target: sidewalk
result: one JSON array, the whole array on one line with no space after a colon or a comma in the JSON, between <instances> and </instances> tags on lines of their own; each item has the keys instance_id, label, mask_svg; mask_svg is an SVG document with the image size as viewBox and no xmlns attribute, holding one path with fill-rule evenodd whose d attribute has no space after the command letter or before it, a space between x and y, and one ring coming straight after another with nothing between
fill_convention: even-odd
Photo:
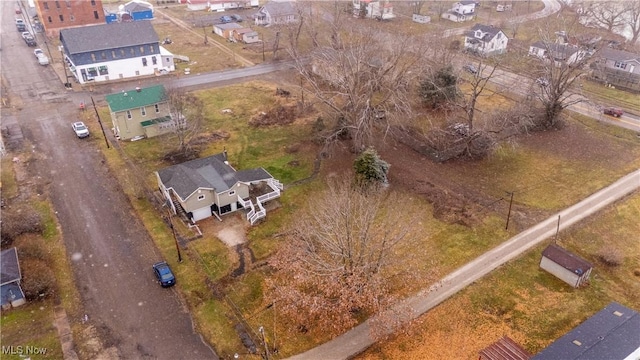
<instances>
[{"instance_id":1,"label":"sidewalk","mask_svg":"<svg viewBox=\"0 0 640 360\"><path fill-rule=\"evenodd\" d=\"M391 314L402 314L399 320L403 323L418 317L498 267L515 258L555 234L559 216L560 222L559 230L563 230L640 188L640 170L636 170L607 187L593 194L589 197L515 236L504 243L489 251L446 276L434 285L407 299L398 304L391 310ZM375 343L375 339L371 335L371 324L380 316L375 316L342 335L328 342L301 354L292 357L289 359L348 359L362 352ZM394 328L386 330L385 334L393 334Z\"/></svg>"}]
</instances>

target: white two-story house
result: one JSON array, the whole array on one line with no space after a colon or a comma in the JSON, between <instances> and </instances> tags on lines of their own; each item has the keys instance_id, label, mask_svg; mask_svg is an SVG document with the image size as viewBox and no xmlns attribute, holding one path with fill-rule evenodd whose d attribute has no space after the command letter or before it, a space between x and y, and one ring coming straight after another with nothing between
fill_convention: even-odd
<instances>
[{"instance_id":1,"label":"white two-story house","mask_svg":"<svg viewBox=\"0 0 640 360\"><path fill-rule=\"evenodd\" d=\"M479 24L476 24L470 31L465 34L464 45L465 50L472 52L485 57L506 53L508 41L509 40L505 33L500 29L496 27Z\"/></svg>"},{"instance_id":2,"label":"white two-story house","mask_svg":"<svg viewBox=\"0 0 640 360\"><path fill-rule=\"evenodd\" d=\"M386 20L395 18L393 11L393 7L392 3L388 0L352 0L353 5L354 9L354 17L362 17L375 19L382 20Z\"/></svg>"}]
</instances>

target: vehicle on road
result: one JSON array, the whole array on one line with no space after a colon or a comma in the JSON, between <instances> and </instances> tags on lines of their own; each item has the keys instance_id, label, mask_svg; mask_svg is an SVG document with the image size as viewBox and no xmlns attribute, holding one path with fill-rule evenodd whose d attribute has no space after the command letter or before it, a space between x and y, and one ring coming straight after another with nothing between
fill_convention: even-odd
<instances>
[{"instance_id":1,"label":"vehicle on road","mask_svg":"<svg viewBox=\"0 0 640 360\"><path fill-rule=\"evenodd\" d=\"M621 109L612 107L606 107L608 108L604 108L603 111L604 114L620 118L624 113L625 112Z\"/></svg>"},{"instance_id":2,"label":"vehicle on road","mask_svg":"<svg viewBox=\"0 0 640 360\"><path fill-rule=\"evenodd\" d=\"M231 17L233 21L240 22L244 21L243 20L243 19L240 15L234 14L229 17Z\"/></svg>"},{"instance_id":3,"label":"vehicle on road","mask_svg":"<svg viewBox=\"0 0 640 360\"><path fill-rule=\"evenodd\" d=\"M86 126L82 121L80 121L72 123L72 127L77 137L80 138L88 137L90 135L89 130Z\"/></svg>"},{"instance_id":4,"label":"vehicle on road","mask_svg":"<svg viewBox=\"0 0 640 360\"><path fill-rule=\"evenodd\" d=\"M540 77L536 79L536 84L543 87L548 87L549 85L549 80L543 77Z\"/></svg>"},{"instance_id":5,"label":"vehicle on road","mask_svg":"<svg viewBox=\"0 0 640 360\"><path fill-rule=\"evenodd\" d=\"M44 55L44 53L42 49L38 48L36 48L35 50L34 48L34 52L33 50L35 57L36 55L36 58L42 55Z\"/></svg>"},{"instance_id":6,"label":"vehicle on road","mask_svg":"<svg viewBox=\"0 0 640 360\"><path fill-rule=\"evenodd\" d=\"M15 21L16 26L18 31L22 32L26 31L26 25L23 19L19 18L16 18Z\"/></svg>"},{"instance_id":7,"label":"vehicle on road","mask_svg":"<svg viewBox=\"0 0 640 360\"><path fill-rule=\"evenodd\" d=\"M463 66L463 69L468 72L472 74L474 74L478 73L478 69L472 64L467 64Z\"/></svg>"},{"instance_id":8,"label":"vehicle on road","mask_svg":"<svg viewBox=\"0 0 640 360\"><path fill-rule=\"evenodd\" d=\"M21 10L20 6L16 6L15 11L16 14L22 14L22 10Z\"/></svg>"},{"instance_id":9,"label":"vehicle on road","mask_svg":"<svg viewBox=\"0 0 640 360\"><path fill-rule=\"evenodd\" d=\"M220 22L223 23L228 23L233 21L233 19L229 16L225 15L220 17Z\"/></svg>"},{"instance_id":10,"label":"vehicle on road","mask_svg":"<svg viewBox=\"0 0 640 360\"><path fill-rule=\"evenodd\" d=\"M45 65L49 65L49 59L46 55L42 54L38 56L37 55L37 60L39 64L45 66Z\"/></svg>"},{"instance_id":11,"label":"vehicle on road","mask_svg":"<svg viewBox=\"0 0 640 360\"><path fill-rule=\"evenodd\" d=\"M162 287L169 287L175 285L175 277L167 263L163 261L153 264L154 273L157 279Z\"/></svg>"},{"instance_id":12,"label":"vehicle on road","mask_svg":"<svg viewBox=\"0 0 640 360\"><path fill-rule=\"evenodd\" d=\"M32 34L26 31L25 31L21 33L21 35L27 45L31 47L32 46L37 46L35 39Z\"/></svg>"}]
</instances>

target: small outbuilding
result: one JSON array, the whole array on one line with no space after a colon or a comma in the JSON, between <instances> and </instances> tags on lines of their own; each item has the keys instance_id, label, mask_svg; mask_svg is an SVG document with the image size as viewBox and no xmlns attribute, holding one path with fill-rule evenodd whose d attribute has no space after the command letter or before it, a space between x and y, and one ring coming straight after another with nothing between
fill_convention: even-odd
<instances>
[{"instance_id":1,"label":"small outbuilding","mask_svg":"<svg viewBox=\"0 0 640 360\"><path fill-rule=\"evenodd\" d=\"M0 252L0 303L3 310L22 305L26 303L25 296L20 286L21 274L20 267L18 259L17 248L14 247Z\"/></svg>"},{"instance_id":2,"label":"small outbuilding","mask_svg":"<svg viewBox=\"0 0 640 360\"><path fill-rule=\"evenodd\" d=\"M540 267L575 288L585 284L588 280L593 266L587 261L555 244L550 244L543 252Z\"/></svg>"}]
</instances>

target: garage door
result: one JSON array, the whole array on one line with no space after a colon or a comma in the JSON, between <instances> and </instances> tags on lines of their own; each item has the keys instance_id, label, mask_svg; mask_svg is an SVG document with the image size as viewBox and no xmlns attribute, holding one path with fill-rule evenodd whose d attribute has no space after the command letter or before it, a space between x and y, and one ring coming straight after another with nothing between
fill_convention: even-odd
<instances>
[{"instance_id":1,"label":"garage door","mask_svg":"<svg viewBox=\"0 0 640 360\"><path fill-rule=\"evenodd\" d=\"M210 217L212 215L210 207L206 207L196 210L192 212L193 216L193 221L196 222L203 219Z\"/></svg>"}]
</instances>

